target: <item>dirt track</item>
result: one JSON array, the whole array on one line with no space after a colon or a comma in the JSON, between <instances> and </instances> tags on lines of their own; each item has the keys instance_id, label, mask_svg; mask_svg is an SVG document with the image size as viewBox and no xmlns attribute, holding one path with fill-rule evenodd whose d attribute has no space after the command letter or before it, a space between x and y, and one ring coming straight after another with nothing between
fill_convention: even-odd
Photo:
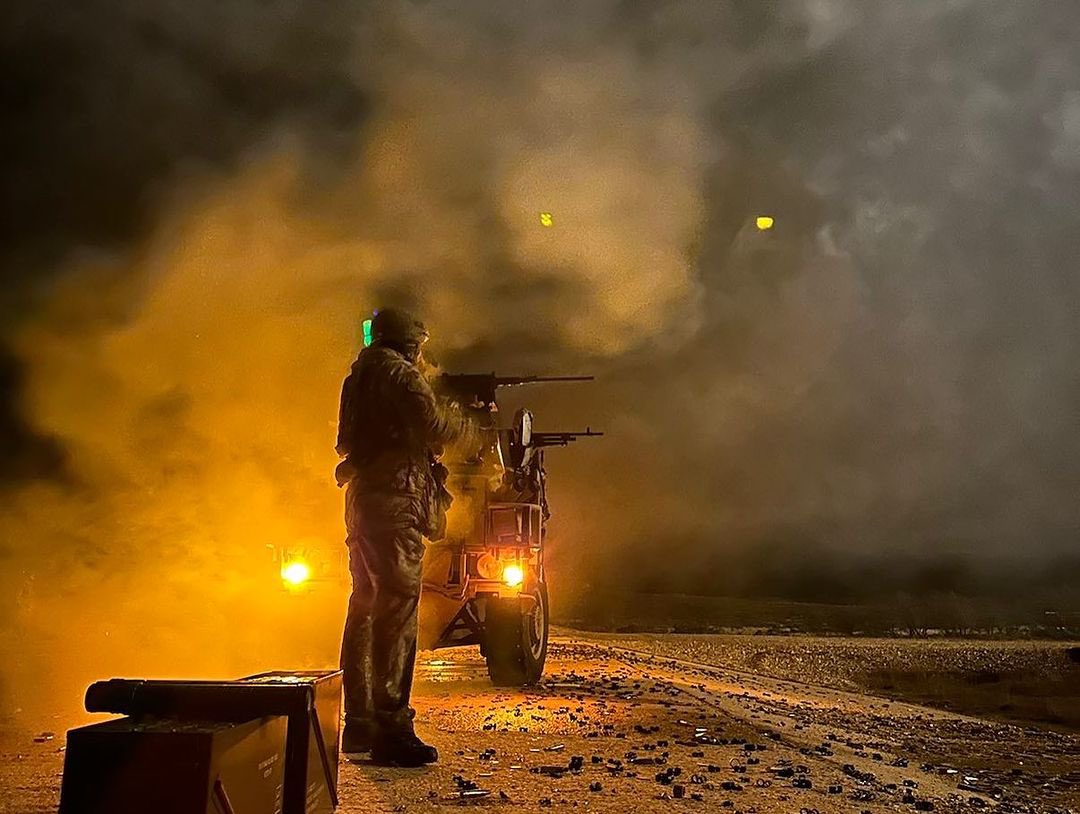
<instances>
[{"instance_id":1,"label":"dirt track","mask_svg":"<svg viewBox=\"0 0 1080 814\"><path fill-rule=\"evenodd\" d=\"M463 805L518 811L574 808L598 811L862 812L935 810L1060 811L1080 809L1080 736L966 717L886 699L643 653L650 643L560 638L553 645L544 684L527 692L492 689L475 648L441 652L423 657L414 694L421 734L440 747L440 764L422 771L388 770L360 762L341 763L341 812L458 810ZM37 744L28 733L0 735L1 812L56 811L62 738Z\"/></svg>"}]
</instances>

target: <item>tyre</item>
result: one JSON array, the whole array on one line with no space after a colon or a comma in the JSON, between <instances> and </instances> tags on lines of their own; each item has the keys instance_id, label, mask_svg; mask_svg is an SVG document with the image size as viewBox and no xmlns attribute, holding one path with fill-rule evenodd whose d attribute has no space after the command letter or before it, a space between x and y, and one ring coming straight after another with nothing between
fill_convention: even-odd
<instances>
[{"instance_id":1,"label":"tyre","mask_svg":"<svg viewBox=\"0 0 1080 814\"><path fill-rule=\"evenodd\" d=\"M486 607L484 653L490 678L495 686L524 686L536 684L542 675L548 647L549 610L546 585L540 583L532 594L536 601L531 612L523 615L520 601L516 599L489 600Z\"/></svg>"}]
</instances>

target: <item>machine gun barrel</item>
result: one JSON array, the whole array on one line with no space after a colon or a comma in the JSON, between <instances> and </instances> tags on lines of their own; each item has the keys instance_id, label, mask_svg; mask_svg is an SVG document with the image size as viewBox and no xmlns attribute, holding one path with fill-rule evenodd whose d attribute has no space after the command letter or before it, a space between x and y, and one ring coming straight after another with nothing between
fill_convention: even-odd
<instances>
[{"instance_id":1,"label":"machine gun barrel","mask_svg":"<svg viewBox=\"0 0 1080 814\"><path fill-rule=\"evenodd\" d=\"M496 390L500 387L515 386L536 383L593 381L593 376L499 376L491 374L443 374L437 377L435 384L437 389L441 394L467 404L477 402L490 405L496 402Z\"/></svg>"},{"instance_id":2,"label":"machine gun barrel","mask_svg":"<svg viewBox=\"0 0 1080 814\"><path fill-rule=\"evenodd\" d=\"M588 426L584 432L532 432L529 441L528 446L537 448L557 446L565 446L583 437L601 437L605 433L592 431Z\"/></svg>"},{"instance_id":3,"label":"machine gun barrel","mask_svg":"<svg viewBox=\"0 0 1080 814\"><path fill-rule=\"evenodd\" d=\"M562 382L593 381L595 377L591 376L537 376L503 377L491 374L494 386L514 386L533 383L544 382Z\"/></svg>"}]
</instances>

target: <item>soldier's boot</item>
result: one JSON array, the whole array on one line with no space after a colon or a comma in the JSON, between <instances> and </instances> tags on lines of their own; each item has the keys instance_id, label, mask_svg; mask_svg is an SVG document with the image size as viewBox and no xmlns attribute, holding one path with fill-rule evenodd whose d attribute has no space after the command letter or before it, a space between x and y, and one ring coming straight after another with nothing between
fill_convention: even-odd
<instances>
[{"instance_id":1,"label":"soldier's boot","mask_svg":"<svg viewBox=\"0 0 1080 814\"><path fill-rule=\"evenodd\" d=\"M373 723L369 721L352 721L346 720L342 737L341 751L346 754L364 753L372 750L375 737L375 729Z\"/></svg>"},{"instance_id":2,"label":"soldier's boot","mask_svg":"<svg viewBox=\"0 0 1080 814\"><path fill-rule=\"evenodd\" d=\"M375 737L371 752L372 761L378 765L416 768L437 762L438 753L436 748L423 742L414 732L404 731L380 730Z\"/></svg>"}]
</instances>

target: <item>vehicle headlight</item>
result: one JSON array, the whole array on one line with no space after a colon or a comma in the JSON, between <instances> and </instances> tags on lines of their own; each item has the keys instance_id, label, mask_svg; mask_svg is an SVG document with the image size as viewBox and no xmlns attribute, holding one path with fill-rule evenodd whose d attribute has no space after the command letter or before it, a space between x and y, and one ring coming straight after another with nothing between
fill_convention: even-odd
<instances>
[{"instance_id":1,"label":"vehicle headlight","mask_svg":"<svg viewBox=\"0 0 1080 814\"><path fill-rule=\"evenodd\" d=\"M502 573L502 579L507 586L512 588L520 586L524 580L524 571L522 567L514 562L505 566Z\"/></svg>"},{"instance_id":2,"label":"vehicle headlight","mask_svg":"<svg viewBox=\"0 0 1080 814\"><path fill-rule=\"evenodd\" d=\"M476 566L476 573L481 579L492 580L500 579L502 572L502 564L498 558L490 553L484 553L477 559Z\"/></svg>"},{"instance_id":3,"label":"vehicle headlight","mask_svg":"<svg viewBox=\"0 0 1080 814\"><path fill-rule=\"evenodd\" d=\"M281 568L281 578L287 585L296 587L301 585L310 579L311 573L311 568L304 560L295 559L284 563Z\"/></svg>"}]
</instances>

